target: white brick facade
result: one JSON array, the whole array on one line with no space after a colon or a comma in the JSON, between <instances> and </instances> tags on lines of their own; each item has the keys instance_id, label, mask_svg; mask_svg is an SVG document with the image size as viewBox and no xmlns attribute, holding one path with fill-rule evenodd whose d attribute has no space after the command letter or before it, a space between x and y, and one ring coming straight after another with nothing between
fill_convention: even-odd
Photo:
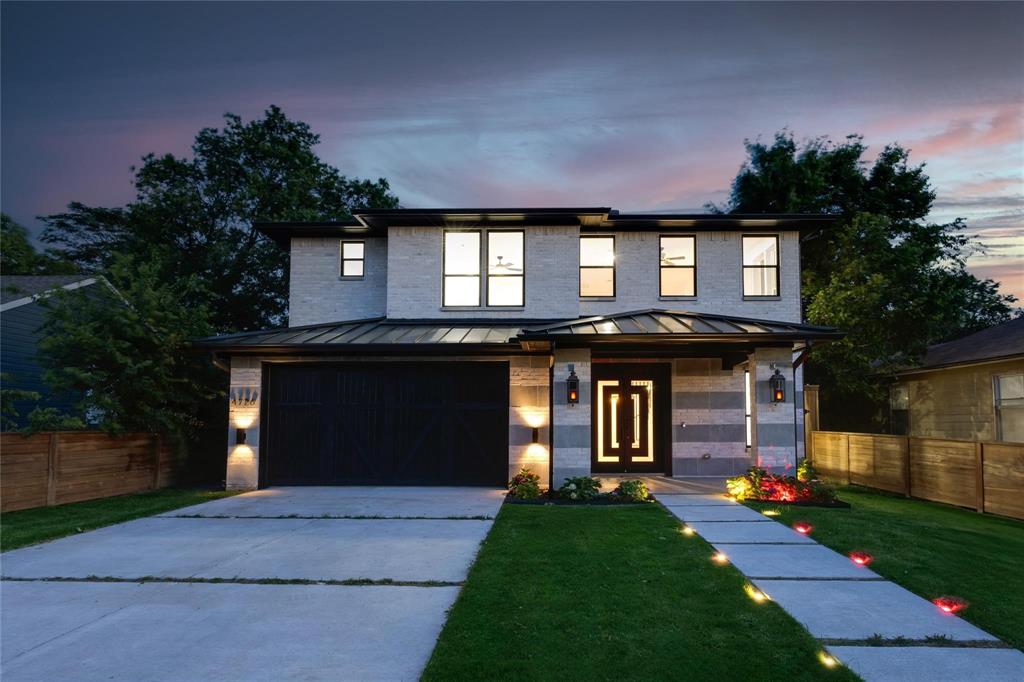
<instances>
[{"instance_id":1,"label":"white brick facade","mask_svg":"<svg viewBox=\"0 0 1024 682\"><path fill-rule=\"evenodd\" d=\"M356 279L341 278L340 273L340 238L303 238L291 239L289 287L289 326L298 326L318 323L381 317L386 311L388 273L387 262L388 244L384 238L350 239L345 241L361 241L365 244L364 277Z\"/></svg>"}]
</instances>

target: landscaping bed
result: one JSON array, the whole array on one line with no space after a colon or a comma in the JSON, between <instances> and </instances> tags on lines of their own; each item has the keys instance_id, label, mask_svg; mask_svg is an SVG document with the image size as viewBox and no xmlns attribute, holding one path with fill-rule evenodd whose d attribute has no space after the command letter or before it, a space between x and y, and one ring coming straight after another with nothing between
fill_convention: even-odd
<instances>
[{"instance_id":1,"label":"landscaping bed","mask_svg":"<svg viewBox=\"0 0 1024 682\"><path fill-rule=\"evenodd\" d=\"M649 494L646 500L636 500L626 497L609 493L602 494L586 500L567 498L549 491L542 493L539 497L532 499L520 499L510 493L505 496L505 504L526 505L549 505L572 506L601 506L646 504L657 501L655 497Z\"/></svg>"}]
</instances>

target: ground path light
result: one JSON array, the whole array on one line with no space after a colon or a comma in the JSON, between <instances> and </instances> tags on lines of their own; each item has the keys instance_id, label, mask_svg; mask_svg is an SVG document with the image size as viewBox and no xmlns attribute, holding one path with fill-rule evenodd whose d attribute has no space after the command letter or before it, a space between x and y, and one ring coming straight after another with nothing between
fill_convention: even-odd
<instances>
[{"instance_id":1,"label":"ground path light","mask_svg":"<svg viewBox=\"0 0 1024 682\"><path fill-rule=\"evenodd\" d=\"M831 668L835 667L839 664L838 660L828 653L823 651L818 654L819 659L825 667Z\"/></svg>"},{"instance_id":2,"label":"ground path light","mask_svg":"<svg viewBox=\"0 0 1024 682\"><path fill-rule=\"evenodd\" d=\"M874 557L870 553L859 551L854 551L847 556L856 564L863 566L865 566L872 562Z\"/></svg>"},{"instance_id":3,"label":"ground path light","mask_svg":"<svg viewBox=\"0 0 1024 682\"><path fill-rule=\"evenodd\" d=\"M744 587L745 593L758 603L762 603L771 599L767 594L760 590L751 583L747 583Z\"/></svg>"},{"instance_id":4,"label":"ground path light","mask_svg":"<svg viewBox=\"0 0 1024 682\"><path fill-rule=\"evenodd\" d=\"M694 535L694 530L690 527L688 525L684 525L681 530L684 535L690 536Z\"/></svg>"},{"instance_id":5,"label":"ground path light","mask_svg":"<svg viewBox=\"0 0 1024 682\"><path fill-rule=\"evenodd\" d=\"M967 602L961 598L953 596L942 596L932 601L943 613L952 615L956 614L967 607Z\"/></svg>"},{"instance_id":6,"label":"ground path light","mask_svg":"<svg viewBox=\"0 0 1024 682\"><path fill-rule=\"evenodd\" d=\"M803 521L799 521L793 525L793 529L799 533L805 535L807 535L811 533L813 529L812 525L808 523Z\"/></svg>"},{"instance_id":7,"label":"ground path light","mask_svg":"<svg viewBox=\"0 0 1024 682\"><path fill-rule=\"evenodd\" d=\"M727 555L720 551L712 555L712 559L715 563L722 564L726 564L729 560Z\"/></svg>"}]
</instances>

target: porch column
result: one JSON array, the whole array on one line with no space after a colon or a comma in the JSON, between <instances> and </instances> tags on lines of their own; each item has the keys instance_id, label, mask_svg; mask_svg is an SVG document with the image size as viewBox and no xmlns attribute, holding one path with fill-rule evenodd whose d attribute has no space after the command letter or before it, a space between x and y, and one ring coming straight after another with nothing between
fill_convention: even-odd
<instances>
[{"instance_id":1,"label":"porch column","mask_svg":"<svg viewBox=\"0 0 1024 682\"><path fill-rule=\"evenodd\" d=\"M523 467L540 476L542 486L546 486L550 478L549 464L551 431L549 402L550 396L549 375L551 356L512 356L510 360L509 397L509 456L508 460L509 480ZM537 441L533 436L535 429L537 433Z\"/></svg>"},{"instance_id":2,"label":"porch column","mask_svg":"<svg viewBox=\"0 0 1024 682\"><path fill-rule=\"evenodd\" d=\"M777 473L787 472L793 475L796 461L799 425L794 407L797 385L794 375L792 348L757 348L750 358L751 374L754 380L752 415L753 426L752 447L758 466ZM785 401L777 403L772 403L769 379L774 373L772 363L786 379Z\"/></svg>"},{"instance_id":3,"label":"porch column","mask_svg":"<svg viewBox=\"0 0 1024 682\"><path fill-rule=\"evenodd\" d=\"M589 349L556 349L554 355L554 378L552 386L553 422L553 463L551 479L551 486L556 489L561 486L565 478L590 475L591 471L591 357ZM572 364L579 381L579 404L568 405L566 391L566 379L569 373L568 364Z\"/></svg>"},{"instance_id":4,"label":"porch column","mask_svg":"<svg viewBox=\"0 0 1024 682\"><path fill-rule=\"evenodd\" d=\"M230 371L228 437L226 476L226 488L230 490L255 490L258 485L258 466L260 435L260 413L262 364L258 358L232 357ZM238 443L240 430L244 432L244 443Z\"/></svg>"}]
</instances>

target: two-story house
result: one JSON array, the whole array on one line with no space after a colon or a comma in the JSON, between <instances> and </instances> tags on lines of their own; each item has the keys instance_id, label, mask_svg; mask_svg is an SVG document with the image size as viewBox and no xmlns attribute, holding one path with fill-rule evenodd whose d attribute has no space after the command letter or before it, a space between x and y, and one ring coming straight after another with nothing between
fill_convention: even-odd
<instances>
[{"instance_id":1,"label":"two-story house","mask_svg":"<svg viewBox=\"0 0 1024 682\"><path fill-rule=\"evenodd\" d=\"M802 357L811 344L838 337L836 330L800 324L800 244L832 222L826 215L626 215L607 208L534 208L530 209L384 209L359 211L351 222L262 224L259 231L290 251L290 327L200 340L230 371L230 413L227 482L230 488L307 484L501 485L524 465L556 487L568 476L608 473L721 476L735 474L754 464L780 470L794 467L802 449Z\"/></svg>"}]
</instances>

